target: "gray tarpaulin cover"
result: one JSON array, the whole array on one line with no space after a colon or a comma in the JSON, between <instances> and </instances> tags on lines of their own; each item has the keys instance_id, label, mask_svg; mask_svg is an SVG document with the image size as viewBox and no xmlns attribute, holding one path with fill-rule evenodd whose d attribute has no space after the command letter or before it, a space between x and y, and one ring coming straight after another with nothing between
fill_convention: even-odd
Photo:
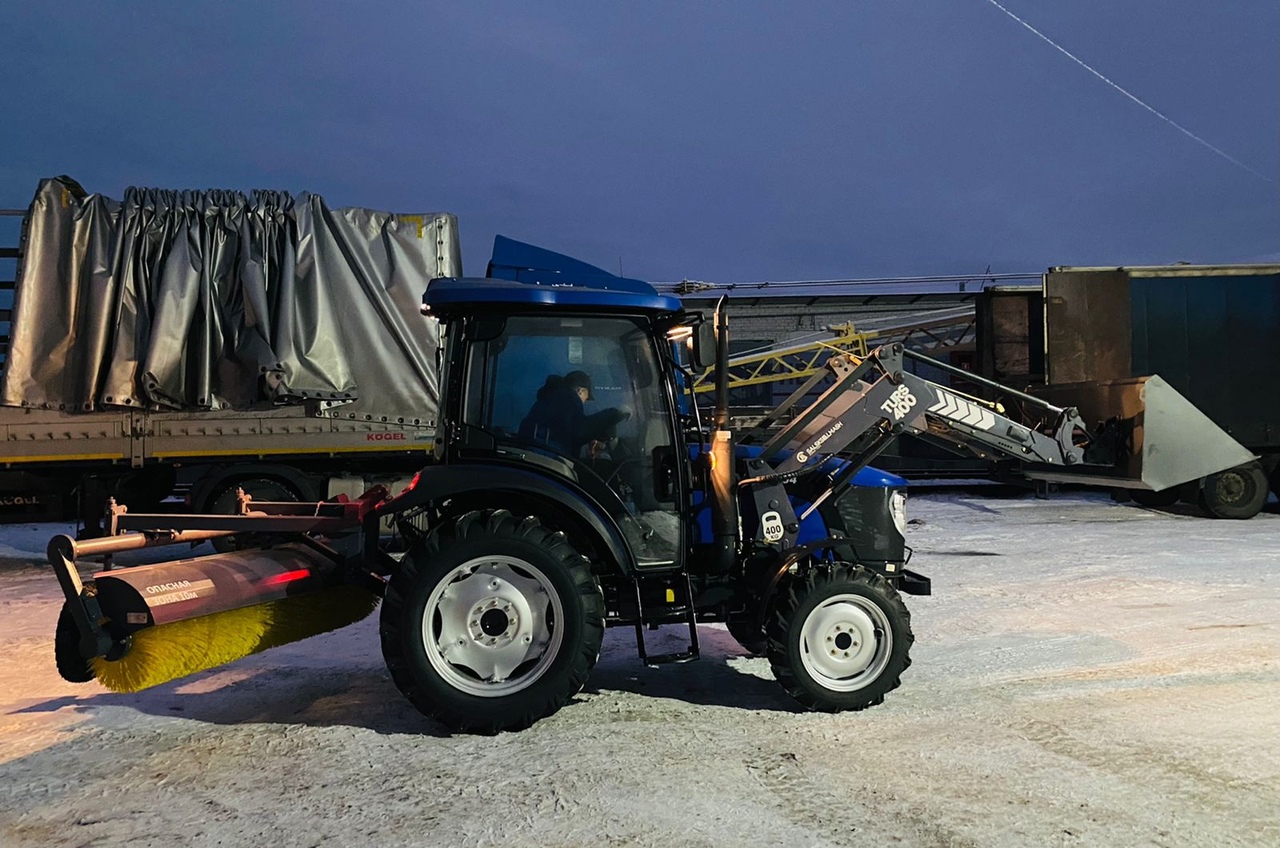
<instances>
[{"instance_id":1,"label":"gray tarpaulin cover","mask_svg":"<svg viewBox=\"0 0 1280 848\"><path fill-rule=\"evenodd\" d=\"M0 393L2 405L86 411L114 407L165 410L241 408L305 400L340 402L333 415L433 420L438 400L435 321L420 314L421 297L431 278L462 275L456 218L447 214L398 215L356 208L330 210L320 196L279 192L181 191L129 188L122 202L84 192L72 179L62 177L41 182L24 224L23 251L14 297L11 340Z\"/></svg>"}]
</instances>

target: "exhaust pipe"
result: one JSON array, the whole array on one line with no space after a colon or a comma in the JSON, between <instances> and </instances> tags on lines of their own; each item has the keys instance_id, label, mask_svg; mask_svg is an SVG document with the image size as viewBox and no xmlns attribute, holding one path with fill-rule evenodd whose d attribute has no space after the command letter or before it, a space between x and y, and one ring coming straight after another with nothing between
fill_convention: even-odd
<instances>
[{"instance_id":1,"label":"exhaust pipe","mask_svg":"<svg viewBox=\"0 0 1280 848\"><path fill-rule=\"evenodd\" d=\"M738 505L734 481L735 463L733 435L729 428L728 382L729 339L727 311L725 305L726 298L722 296L716 305L715 318L717 345L714 423L709 464L711 520L714 552L715 571L722 573L730 571L737 560L738 530Z\"/></svg>"}]
</instances>

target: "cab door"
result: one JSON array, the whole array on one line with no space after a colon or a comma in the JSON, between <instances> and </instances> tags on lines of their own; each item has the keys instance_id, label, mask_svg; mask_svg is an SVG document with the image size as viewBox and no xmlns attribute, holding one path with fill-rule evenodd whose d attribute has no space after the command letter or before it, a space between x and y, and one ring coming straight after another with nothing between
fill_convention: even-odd
<instances>
[{"instance_id":1,"label":"cab door","mask_svg":"<svg viewBox=\"0 0 1280 848\"><path fill-rule=\"evenodd\" d=\"M530 314L509 316L489 337L472 342L468 359L464 411L464 423L488 433L499 445L558 460L543 467L557 469L589 492L607 490L610 509L640 569L664 569L679 566L685 543L680 507L682 478L674 472L676 443L673 403L662 375L655 339L648 322L641 318Z\"/></svg>"}]
</instances>

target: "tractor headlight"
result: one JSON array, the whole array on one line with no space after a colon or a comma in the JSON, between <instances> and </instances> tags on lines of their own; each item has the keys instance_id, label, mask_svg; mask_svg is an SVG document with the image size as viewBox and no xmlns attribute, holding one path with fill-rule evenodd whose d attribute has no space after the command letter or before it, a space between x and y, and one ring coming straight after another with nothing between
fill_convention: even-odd
<instances>
[{"instance_id":1,"label":"tractor headlight","mask_svg":"<svg viewBox=\"0 0 1280 848\"><path fill-rule=\"evenodd\" d=\"M897 490L892 492L890 499L890 512L895 526L901 535L905 538L907 522L906 509L907 496L905 491Z\"/></svg>"}]
</instances>

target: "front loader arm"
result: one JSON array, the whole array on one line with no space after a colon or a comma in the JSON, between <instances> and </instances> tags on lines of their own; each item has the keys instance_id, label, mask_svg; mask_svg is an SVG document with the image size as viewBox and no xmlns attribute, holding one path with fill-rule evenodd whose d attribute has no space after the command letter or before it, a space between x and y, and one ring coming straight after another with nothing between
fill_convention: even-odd
<instances>
[{"instance_id":1,"label":"front loader arm","mask_svg":"<svg viewBox=\"0 0 1280 848\"><path fill-rule=\"evenodd\" d=\"M759 459L768 461L785 452L789 452L776 467L775 474L783 475L799 472L818 454L837 454L870 431L878 430L880 437L872 440L864 455L853 459L860 466L866 464L888 444L890 437L901 431L898 425L904 416L893 414L903 396L900 368L897 372L885 370L874 354L859 362L848 356L834 356L826 365L837 381L789 424L766 443Z\"/></svg>"},{"instance_id":2,"label":"front loader arm","mask_svg":"<svg viewBox=\"0 0 1280 848\"><path fill-rule=\"evenodd\" d=\"M1084 447L1075 441L1087 439L1087 429L1075 409L1060 409L1035 398L1028 398L1056 416L1052 436L1011 420L993 405L963 395L903 370L903 347L897 344L879 348L861 360L850 355L834 355L826 365L837 381L791 423L766 443L761 458L767 460L789 451L774 471L779 476L800 473L815 454L838 454L868 432L879 431L880 437L867 440L848 461L860 469L884 449L893 435L903 433L931 437L959 445L984 456L993 454L1026 462L1066 466L1084 463ZM945 363L910 354L945 370L953 370ZM971 379L986 383L975 375L965 375Z\"/></svg>"},{"instance_id":3,"label":"front loader arm","mask_svg":"<svg viewBox=\"0 0 1280 848\"><path fill-rule=\"evenodd\" d=\"M1061 410L1052 436L1013 421L987 403L969 398L911 374L903 374L903 384L916 398L923 412L909 421L904 429L914 435L928 436L963 447L981 455L995 454L1025 462L1059 465L1074 465L1083 462L1084 448L1074 443L1077 437L1088 433L1075 410Z\"/></svg>"}]
</instances>

